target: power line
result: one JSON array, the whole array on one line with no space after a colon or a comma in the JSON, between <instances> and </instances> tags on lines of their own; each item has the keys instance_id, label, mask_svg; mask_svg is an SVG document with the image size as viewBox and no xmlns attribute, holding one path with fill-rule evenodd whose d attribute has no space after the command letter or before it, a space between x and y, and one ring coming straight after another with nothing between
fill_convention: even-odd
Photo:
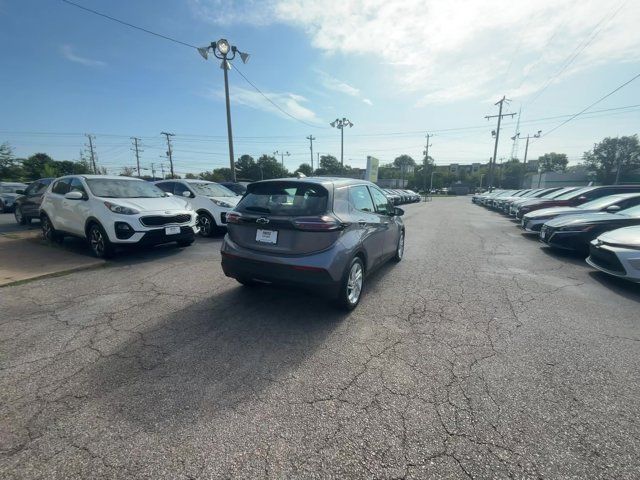
<instances>
[{"instance_id":1,"label":"power line","mask_svg":"<svg viewBox=\"0 0 640 480\"><path fill-rule=\"evenodd\" d=\"M192 44L178 40L174 38L146 29L103 13L78 4L69 0L60 0L63 2L88 12L129 27L155 36L193 49L198 50L198 47ZM295 120L308 126L315 128L325 128L320 126L312 124L300 119L283 109L266 95L252 82L234 65L233 69L239 73L242 78L270 103L283 113Z\"/></svg>"},{"instance_id":2,"label":"power line","mask_svg":"<svg viewBox=\"0 0 640 480\"><path fill-rule=\"evenodd\" d=\"M618 91L627 85L631 83L640 77L640 73L632 78L605 95L590 105L579 112L573 115L569 118L544 134L542 137L546 137L550 134L584 113L592 107L604 100Z\"/></svg>"}]
</instances>

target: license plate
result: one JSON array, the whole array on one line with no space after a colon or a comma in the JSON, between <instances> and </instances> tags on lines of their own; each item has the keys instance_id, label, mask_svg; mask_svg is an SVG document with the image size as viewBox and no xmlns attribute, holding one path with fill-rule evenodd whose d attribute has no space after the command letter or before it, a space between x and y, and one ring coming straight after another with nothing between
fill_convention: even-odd
<instances>
[{"instance_id":1,"label":"license plate","mask_svg":"<svg viewBox=\"0 0 640 480\"><path fill-rule=\"evenodd\" d=\"M278 231L257 229L256 236L256 241L263 243L276 244L277 242Z\"/></svg>"},{"instance_id":2,"label":"license plate","mask_svg":"<svg viewBox=\"0 0 640 480\"><path fill-rule=\"evenodd\" d=\"M180 232L180 227L178 226L168 226L170 227L165 227L165 234L168 235L172 235L179 234Z\"/></svg>"}]
</instances>

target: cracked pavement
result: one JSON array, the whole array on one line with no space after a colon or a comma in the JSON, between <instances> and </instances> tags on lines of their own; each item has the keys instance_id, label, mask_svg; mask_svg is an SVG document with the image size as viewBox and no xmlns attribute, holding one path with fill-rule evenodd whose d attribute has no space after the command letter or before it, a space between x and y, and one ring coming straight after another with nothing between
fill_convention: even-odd
<instances>
[{"instance_id":1,"label":"cracked pavement","mask_svg":"<svg viewBox=\"0 0 640 480\"><path fill-rule=\"evenodd\" d=\"M185 251L171 246L123 254L105 268L0 289L0 478L107 478L601 478L634 479L640 477L640 343L639 286L612 279L590 269L582 259L541 249L536 241L522 236L510 220L470 204L469 198L453 198L406 206L407 246L402 263L386 266L369 278L361 305L351 314L342 314L321 298L302 292L269 287L248 289L225 277L220 270L219 238L201 239Z\"/></svg>"}]
</instances>

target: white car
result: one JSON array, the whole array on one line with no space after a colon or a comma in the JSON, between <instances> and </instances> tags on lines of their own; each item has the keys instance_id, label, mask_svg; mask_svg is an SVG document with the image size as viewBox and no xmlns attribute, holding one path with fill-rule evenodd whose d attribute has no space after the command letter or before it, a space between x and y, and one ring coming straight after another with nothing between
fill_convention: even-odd
<instances>
[{"instance_id":1,"label":"white car","mask_svg":"<svg viewBox=\"0 0 640 480\"><path fill-rule=\"evenodd\" d=\"M225 187L217 183L202 180L180 179L174 179L155 182L158 187L164 191L187 200L197 214L197 222L201 236L210 236L222 227L226 227L227 221L226 217L227 213L234 209L241 197Z\"/></svg>"},{"instance_id":2,"label":"white car","mask_svg":"<svg viewBox=\"0 0 640 480\"><path fill-rule=\"evenodd\" d=\"M77 175L58 178L50 185L44 195L40 210L40 216L43 234L47 240L61 242L66 234L87 239L95 256L105 258L111 257L117 245L153 245L172 242L184 247L192 244L198 231L195 212L184 199L168 195L151 183L130 177L93 175Z\"/></svg>"},{"instance_id":3,"label":"white car","mask_svg":"<svg viewBox=\"0 0 640 480\"><path fill-rule=\"evenodd\" d=\"M597 269L606 273L635 282L640 282L640 226L632 226L618 229L603 233L590 243L590 255L586 260L588 264Z\"/></svg>"}]
</instances>

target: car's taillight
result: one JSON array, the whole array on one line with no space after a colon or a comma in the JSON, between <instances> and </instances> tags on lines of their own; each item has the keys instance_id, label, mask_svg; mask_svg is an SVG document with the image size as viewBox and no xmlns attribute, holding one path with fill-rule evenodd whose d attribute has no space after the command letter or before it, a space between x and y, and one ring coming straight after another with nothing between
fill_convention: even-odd
<instances>
[{"instance_id":1,"label":"car's taillight","mask_svg":"<svg viewBox=\"0 0 640 480\"><path fill-rule=\"evenodd\" d=\"M231 211L233 212L227 212L226 216L226 220L228 224L237 224L241 223L241 220L242 216L240 213Z\"/></svg>"},{"instance_id":2,"label":"car's taillight","mask_svg":"<svg viewBox=\"0 0 640 480\"><path fill-rule=\"evenodd\" d=\"M295 228L307 231L334 231L342 228L342 223L332 216L325 215L318 217L299 217L292 221Z\"/></svg>"}]
</instances>

